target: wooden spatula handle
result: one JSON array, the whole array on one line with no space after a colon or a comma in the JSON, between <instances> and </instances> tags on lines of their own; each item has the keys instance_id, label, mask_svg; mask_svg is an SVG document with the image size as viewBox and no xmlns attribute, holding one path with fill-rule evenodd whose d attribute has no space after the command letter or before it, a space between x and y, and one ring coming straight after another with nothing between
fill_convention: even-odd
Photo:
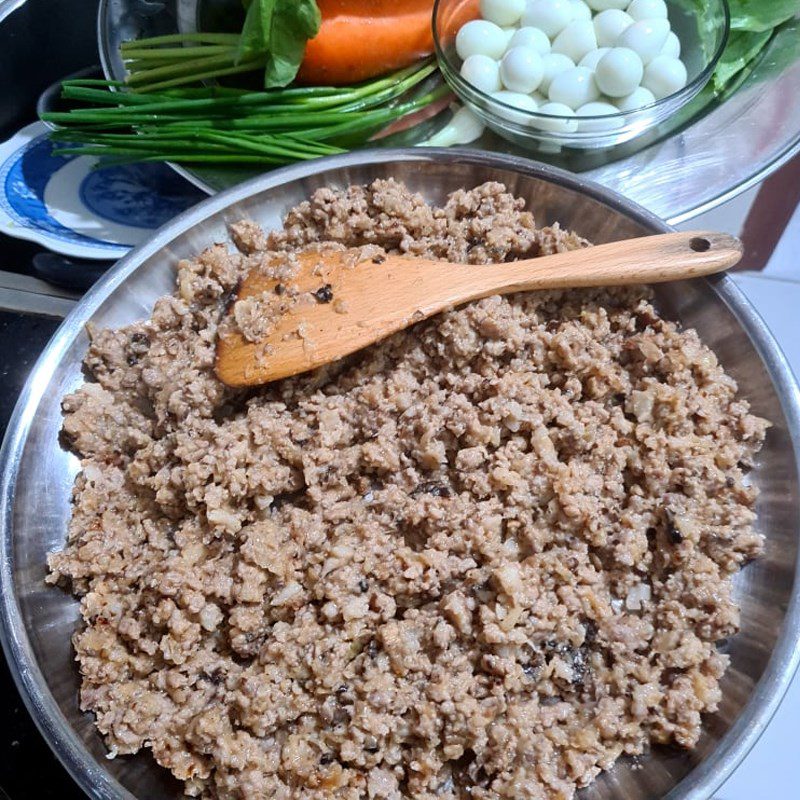
<instances>
[{"instance_id":1,"label":"wooden spatula handle","mask_svg":"<svg viewBox=\"0 0 800 800\"><path fill-rule=\"evenodd\" d=\"M476 270L475 294L470 293L470 300L483 296L484 290L494 293L547 289L554 289L655 283L694 278L722 271L736 264L742 256L742 246L739 240L727 234L715 232L679 232L599 245L587 250L577 250L537 259L514 262L484 272ZM486 287L479 287L478 282L485 282Z\"/></svg>"}]
</instances>

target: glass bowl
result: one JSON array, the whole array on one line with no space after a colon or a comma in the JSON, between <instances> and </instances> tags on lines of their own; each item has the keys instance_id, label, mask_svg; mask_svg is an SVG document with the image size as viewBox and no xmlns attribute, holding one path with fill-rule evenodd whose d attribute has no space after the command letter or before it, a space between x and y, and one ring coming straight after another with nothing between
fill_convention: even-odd
<instances>
[{"instance_id":1,"label":"glass bowl","mask_svg":"<svg viewBox=\"0 0 800 800\"><path fill-rule=\"evenodd\" d=\"M584 149L610 147L632 139L654 127L675 113L695 97L708 82L727 43L730 27L730 14L727 0L709 0L699 3L682 0L666 0L671 27L681 42L681 59L687 68L688 80L684 88L651 104L633 111L597 116L583 116L577 119L522 110L498 100L467 82L460 74L461 60L455 49L456 34L464 21L479 16L477 0L436 0L433 15L433 31L436 53L442 74L459 99L467 105L497 134L523 148L541 150L555 150L565 147ZM576 131L557 130L569 121L579 123Z\"/></svg>"}]
</instances>

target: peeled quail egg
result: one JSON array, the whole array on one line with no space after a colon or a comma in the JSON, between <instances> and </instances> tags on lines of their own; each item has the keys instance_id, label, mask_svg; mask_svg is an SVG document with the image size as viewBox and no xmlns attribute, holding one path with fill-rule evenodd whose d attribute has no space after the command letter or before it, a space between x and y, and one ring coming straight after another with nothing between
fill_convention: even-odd
<instances>
[{"instance_id":1,"label":"peeled quail egg","mask_svg":"<svg viewBox=\"0 0 800 800\"><path fill-rule=\"evenodd\" d=\"M578 65L579 66L586 67L592 70L596 70L597 65L606 53L610 52L611 48L607 47L601 47L590 52L582 58Z\"/></svg>"},{"instance_id":2,"label":"peeled quail egg","mask_svg":"<svg viewBox=\"0 0 800 800\"><path fill-rule=\"evenodd\" d=\"M683 88L687 82L687 71L685 65L679 59L666 56L658 55L645 67L642 85L651 91L657 99L663 98Z\"/></svg>"},{"instance_id":3,"label":"peeled quail egg","mask_svg":"<svg viewBox=\"0 0 800 800\"><path fill-rule=\"evenodd\" d=\"M526 26L518 29L513 35L509 43L509 49L515 47L531 47L543 56L549 53L551 49L550 39L541 29L534 27Z\"/></svg>"},{"instance_id":4,"label":"peeled quail egg","mask_svg":"<svg viewBox=\"0 0 800 800\"><path fill-rule=\"evenodd\" d=\"M594 27L590 20L579 20L571 23L557 36L552 45L552 51L566 55L576 63L580 61L585 55L596 48L597 44Z\"/></svg>"},{"instance_id":5,"label":"peeled quail egg","mask_svg":"<svg viewBox=\"0 0 800 800\"><path fill-rule=\"evenodd\" d=\"M681 51L681 46L680 41L676 34L672 31L670 31L659 55L669 56L675 58L679 58Z\"/></svg>"},{"instance_id":6,"label":"peeled quail egg","mask_svg":"<svg viewBox=\"0 0 800 800\"><path fill-rule=\"evenodd\" d=\"M529 47L513 47L504 55L500 65L500 77L505 88L515 92L519 92L527 94L537 89L541 82L543 75L542 57L537 51Z\"/></svg>"},{"instance_id":7,"label":"peeled quail egg","mask_svg":"<svg viewBox=\"0 0 800 800\"><path fill-rule=\"evenodd\" d=\"M569 0L530 0L521 17L522 26L539 28L549 37L554 37L564 29L575 17Z\"/></svg>"},{"instance_id":8,"label":"peeled quail egg","mask_svg":"<svg viewBox=\"0 0 800 800\"><path fill-rule=\"evenodd\" d=\"M627 9L627 13L636 21L659 18L664 19L668 19L668 12L666 4L663 0L633 0Z\"/></svg>"},{"instance_id":9,"label":"peeled quail egg","mask_svg":"<svg viewBox=\"0 0 800 800\"><path fill-rule=\"evenodd\" d=\"M481 17L500 26L507 26L517 23L525 10L525 0L480 0L479 6Z\"/></svg>"},{"instance_id":10,"label":"peeled quail egg","mask_svg":"<svg viewBox=\"0 0 800 800\"><path fill-rule=\"evenodd\" d=\"M573 109L598 99L600 95L593 71L585 67L578 66L565 71L555 77L551 83L548 94L550 101L563 104Z\"/></svg>"},{"instance_id":11,"label":"peeled quail egg","mask_svg":"<svg viewBox=\"0 0 800 800\"><path fill-rule=\"evenodd\" d=\"M623 97L628 95L636 89L641 83L644 69L642 62L637 53L630 49L622 47L615 47L603 56L598 63L595 70L595 78L600 91L611 97Z\"/></svg>"},{"instance_id":12,"label":"peeled quail egg","mask_svg":"<svg viewBox=\"0 0 800 800\"><path fill-rule=\"evenodd\" d=\"M539 107L538 114L548 115L555 118L549 119L538 118L536 122L536 127L546 131L557 133L569 133L577 131L577 123L574 119L574 111L570 107L558 102L549 102Z\"/></svg>"},{"instance_id":13,"label":"peeled quail egg","mask_svg":"<svg viewBox=\"0 0 800 800\"><path fill-rule=\"evenodd\" d=\"M654 103L656 99L652 92L648 89L640 86L628 95L614 99L614 103L619 110L625 112L634 111Z\"/></svg>"},{"instance_id":14,"label":"peeled quail egg","mask_svg":"<svg viewBox=\"0 0 800 800\"><path fill-rule=\"evenodd\" d=\"M509 106L520 109L521 112L535 112L538 108L538 104L530 95L504 90L492 94L492 97L502 103ZM529 123L530 119L526 113L518 113L505 109L495 109L497 114L507 120L520 125L524 125Z\"/></svg>"},{"instance_id":15,"label":"peeled quail egg","mask_svg":"<svg viewBox=\"0 0 800 800\"><path fill-rule=\"evenodd\" d=\"M592 11L584 0L569 0L573 16L573 21L591 21L592 17Z\"/></svg>"},{"instance_id":16,"label":"peeled quail egg","mask_svg":"<svg viewBox=\"0 0 800 800\"><path fill-rule=\"evenodd\" d=\"M503 30L494 23L484 20L473 20L463 25L459 30L456 37L456 52L463 61L474 55L483 55L498 60L503 54L506 48L507 36Z\"/></svg>"},{"instance_id":17,"label":"peeled quail egg","mask_svg":"<svg viewBox=\"0 0 800 800\"><path fill-rule=\"evenodd\" d=\"M615 45L621 33L635 21L624 11L617 9L608 9L597 14L594 18L593 22L598 46L603 47L610 47Z\"/></svg>"},{"instance_id":18,"label":"peeled quail egg","mask_svg":"<svg viewBox=\"0 0 800 800\"><path fill-rule=\"evenodd\" d=\"M650 19L635 22L623 31L618 40L617 45L628 48L635 51L646 66L660 53L670 31L670 22L665 19Z\"/></svg>"},{"instance_id":19,"label":"peeled quail egg","mask_svg":"<svg viewBox=\"0 0 800 800\"><path fill-rule=\"evenodd\" d=\"M553 79L559 74L575 66L574 62L568 57L560 53L549 53L542 57L543 69L544 71L542 80L539 86L539 91L546 93L548 92Z\"/></svg>"},{"instance_id":20,"label":"peeled quail egg","mask_svg":"<svg viewBox=\"0 0 800 800\"><path fill-rule=\"evenodd\" d=\"M624 10L628 5L631 0L585 0L590 8L596 11L602 11L612 9Z\"/></svg>"},{"instance_id":21,"label":"peeled quail egg","mask_svg":"<svg viewBox=\"0 0 800 800\"><path fill-rule=\"evenodd\" d=\"M585 104L576 110L576 117L600 117L610 115L618 115L618 109L614 106L606 102L598 101L595 101ZM579 130L584 131L605 131L612 130L621 126L622 122L618 117L610 119L596 119L581 121L578 124Z\"/></svg>"},{"instance_id":22,"label":"peeled quail egg","mask_svg":"<svg viewBox=\"0 0 800 800\"><path fill-rule=\"evenodd\" d=\"M494 59L482 54L475 54L465 58L460 71L461 76L476 89L488 93L492 93L501 89L501 85L499 65Z\"/></svg>"}]
</instances>

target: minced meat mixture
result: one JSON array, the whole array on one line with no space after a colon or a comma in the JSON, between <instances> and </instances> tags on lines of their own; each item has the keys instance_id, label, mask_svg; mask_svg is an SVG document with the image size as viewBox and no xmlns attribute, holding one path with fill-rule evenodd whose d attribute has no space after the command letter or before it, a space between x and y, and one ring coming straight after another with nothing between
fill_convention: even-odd
<instances>
[{"instance_id":1,"label":"minced meat mixture","mask_svg":"<svg viewBox=\"0 0 800 800\"><path fill-rule=\"evenodd\" d=\"M81 459L67 546L50 558L51 578L79 595L84 623L73 639L82 677L81 706L93 714L113 756L150 748L158 762L186 783L187 795L221 800L363 798L566 800L624 754L644 753L652 743L696 744L704 713L716 710L727 659L714 644L736 632L739 618L730 579L763 545L753 528L755 491L744 478L768 426L756 417L696 333L659 317L645 289L604 290L491 297L426 321L334 366L247 393L234 393L216 379L213 368L217 327L239 279L250 269L323 241L481 264L587 246L579 237L555 227L539 229L521 202L495 182L455 193L438 209L391 180L364 187L319 191L287 215L283 230L267 234L248 221L232 228L236 249L220 244L179 265L176 293L157 301L151 319L119 330L92 330L85 385L64 401L64 437ZM375 257L377 293L381 258Z\"/></svg>"}]
</instances>

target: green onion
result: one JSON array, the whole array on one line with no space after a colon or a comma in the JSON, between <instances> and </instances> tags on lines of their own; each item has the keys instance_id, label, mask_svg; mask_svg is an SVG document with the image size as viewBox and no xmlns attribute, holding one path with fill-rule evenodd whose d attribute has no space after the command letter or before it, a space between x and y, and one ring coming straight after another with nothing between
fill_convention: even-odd
<instances>
[{"instance_id":1,"label":"green onion","mask_svg":"<svg viewBox=\"0 0 800 800\"><path fill-rule=\"evenodd\" d=\"M280 164L342 152L346 148L363 143L391 122L423 108L449 92L443 84L429 92L420 84L436 70L435 64L429 60L378 79L348 87L296 87L263 91L255 91L215 86L189 87L176 85L181 71L196 63L193 57L165 68L152 58L151 67L138 73L146 92L139 85L123 90L118 83L81 79L64 81L62 96L78 104L71 111L44 113L41 119L57 126L51 137L60 144L57 152L67 155L78 154L109 157L116 163L163 160L191 164ZM227 46L228 40L200 39L209 48ZM150 49L140 42L125 47L128 54ZM172 37L158 37L165 50L177 41ZM210 70L215 57L204 60Z\"/></svg>"},{"instance_id":2,"label":"green onion","mask_svg":"<svg viewBox=\"0 0 800 800\"><path fill-rule=\"evenodd\" d=\"M171 44L182 44L186 42L192 42L214 44L227 44L234 47L238 46L240 38L238 34L230 33L196 32L194 33L179 33L159 36L141 40L128 41L121 44L120 49L123 54L128 50L139 49L146 47L158 47Z\"/></svg>"}]
</instances>

